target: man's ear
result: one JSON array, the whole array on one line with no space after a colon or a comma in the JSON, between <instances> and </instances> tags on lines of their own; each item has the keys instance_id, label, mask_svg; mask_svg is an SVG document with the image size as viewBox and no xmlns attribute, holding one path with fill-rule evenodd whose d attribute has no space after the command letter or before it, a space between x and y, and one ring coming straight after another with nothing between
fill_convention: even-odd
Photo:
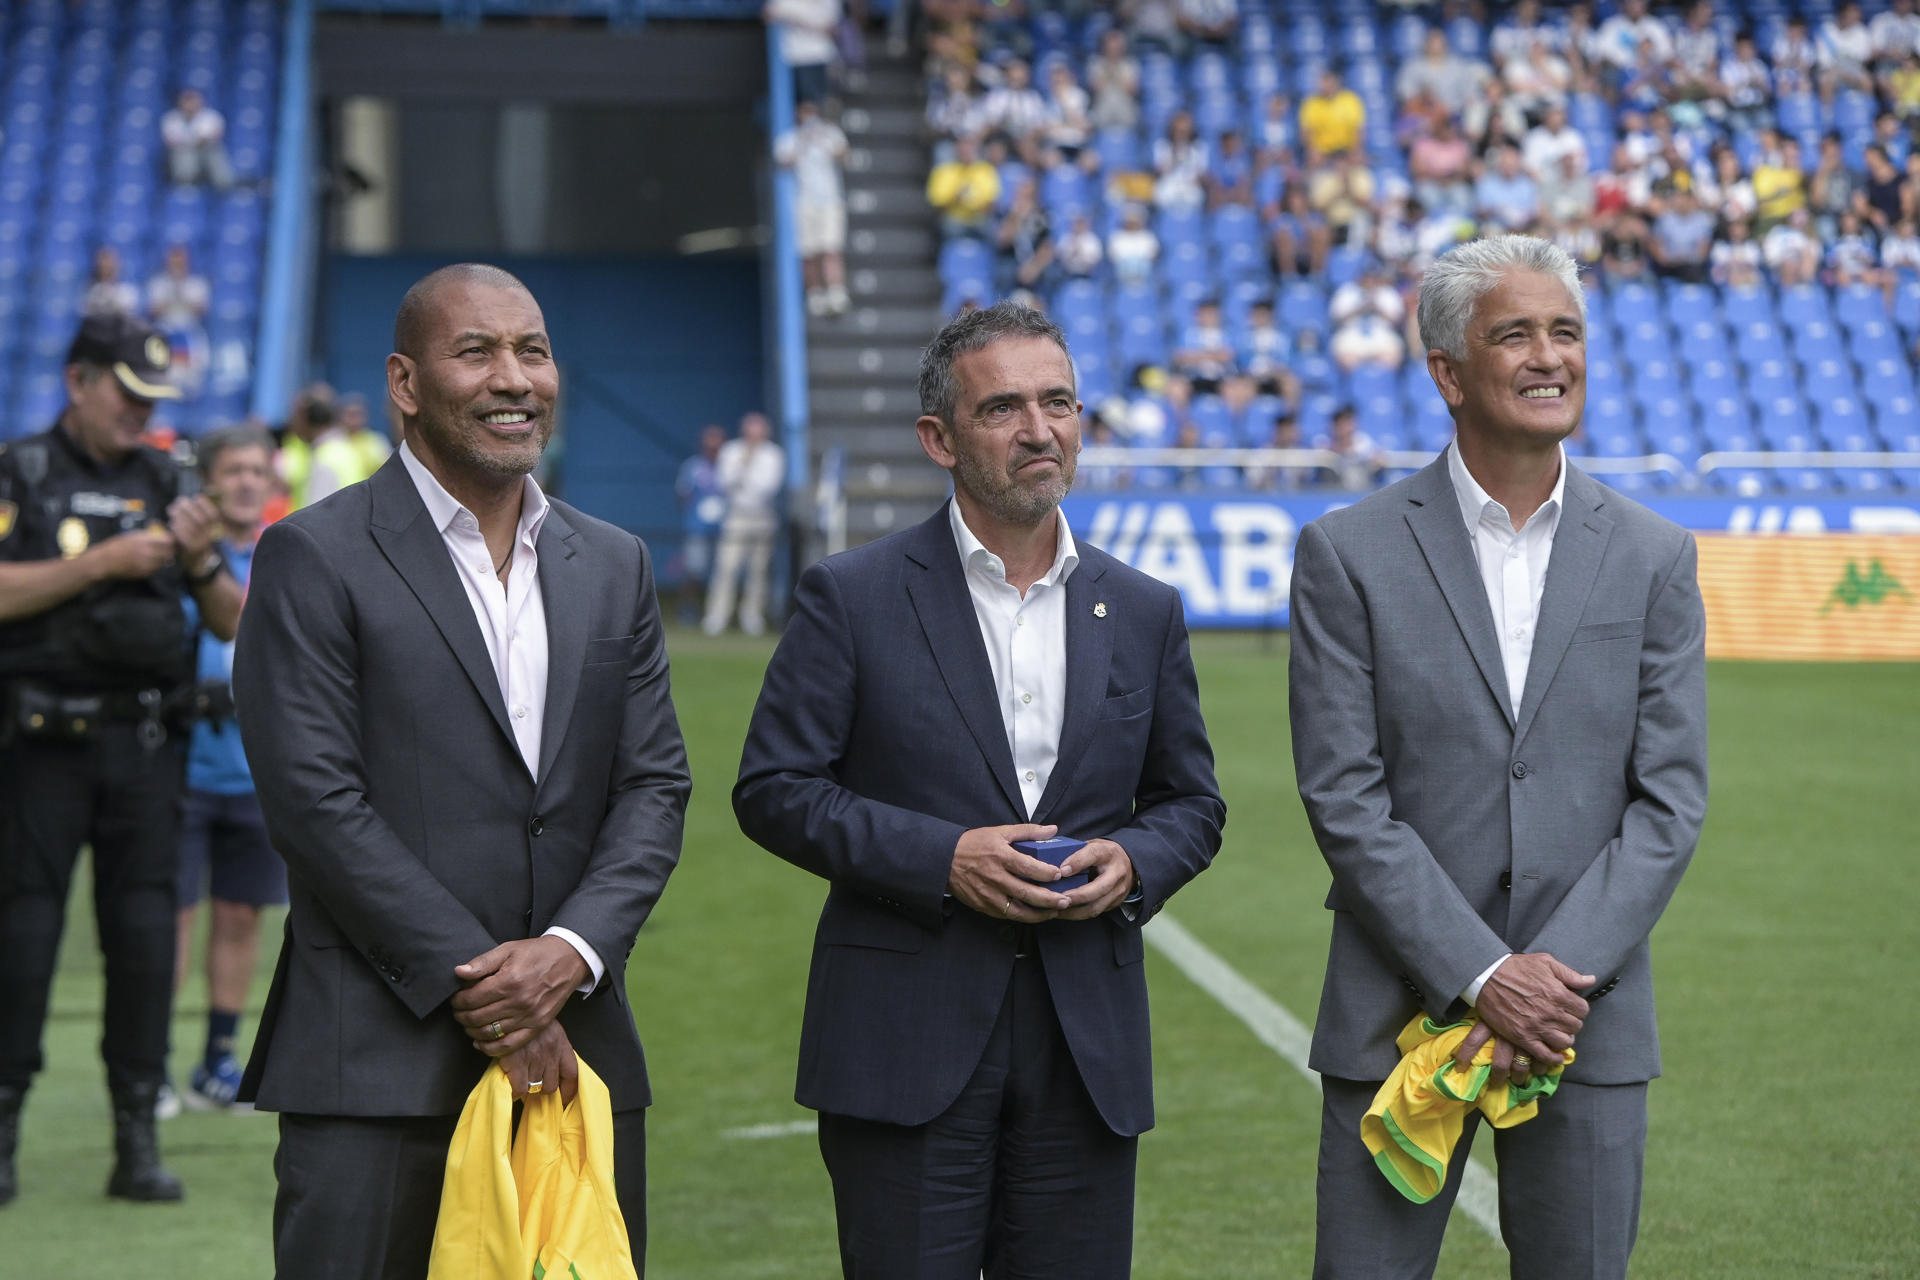
<instances>
[{"instance_id":1,"label":"man's ear","mask_svg":"<svg viewBox=\"0 0 1920 1280\"><path fill-rule=\"evenodd\" d=\"M418 406L414 383L417 367L412 359L397 352L387 356L386 371L389 397L404 417L417 416Z\"/></svg>"},{"instance_id":2,"label":"man's ear","mask_svg":"<svg viewBox=\"0 0 1920 1280\"><path fill-rule=\"evenodd\" d=\"M915 429L924 451L928 457L943 469L951 470L956 464L957 460L948 435L949 428L937 416L923 415L916 420Z\"/></svg>"},{"instance_id":3,"label":"man's ear","mask_svg":"<svg viewBox=\"0 0 1920 1280\"><path fill-rule=\"evenodd\" d=\"M1442 350L1434 349L1427 352L1427 368L1444 401L1452 408L1459 408L1465 398L1452 357Z\"/></svg>"}]
</instances>

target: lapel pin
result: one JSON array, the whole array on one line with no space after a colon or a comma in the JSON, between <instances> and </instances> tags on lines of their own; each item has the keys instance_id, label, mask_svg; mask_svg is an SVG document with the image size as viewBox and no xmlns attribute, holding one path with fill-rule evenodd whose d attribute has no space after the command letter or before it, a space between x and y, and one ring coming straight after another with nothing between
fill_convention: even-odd
<instances>
[{"instance_id":1,"label":"lapel pin","mask_svg":"<svg viewBox=\"0 0 1920 1280\"><path fill-rule=\"evenodd\" d=\"M1104 618L1107 614L1107 608L1104 602L1097 602L1093 607L1093 615L1099 618Z\"/></svg>"}]
</instances>

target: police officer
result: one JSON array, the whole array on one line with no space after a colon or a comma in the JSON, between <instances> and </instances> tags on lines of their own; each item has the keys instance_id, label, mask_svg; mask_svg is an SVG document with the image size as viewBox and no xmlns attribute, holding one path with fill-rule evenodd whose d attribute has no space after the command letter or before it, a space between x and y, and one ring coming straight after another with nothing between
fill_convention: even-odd
<instances>
[{"instance_id":1,"label":"police officer","mask_svg":"<svg viewBox=\"0 0 1920 1280\"><path fill-rule=\"evenodd\" d=\"M16 1194L14 1155L24 1092L43 1065L41 1043L67 895L81 844L92 847L96 914L105 966L104 1057L113 1106L116 1159L106 1193L131 1200L178 1201L182 1186L159 1162L153 1110L165 1074L174 962L174 887L185 739L169 722L168 698L188 683L193 667L181 592L191 593L209 632L231 638L242 596L213 545L220 525L207 498L180 496L177 470L167 456L140 442L155 402L179 394L167 383L168 344L139 320L119 315L85 319L70 348L64 375L69 404L51 429L0 448L0 858L0 1205Z\"/></svg>"}]
</instances>

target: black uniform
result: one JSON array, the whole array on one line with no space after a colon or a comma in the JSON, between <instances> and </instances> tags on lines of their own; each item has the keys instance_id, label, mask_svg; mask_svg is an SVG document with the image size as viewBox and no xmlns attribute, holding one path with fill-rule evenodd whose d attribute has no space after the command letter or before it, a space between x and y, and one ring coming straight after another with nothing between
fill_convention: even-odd
<instances>
[{"instance_id":1,"label":"black uniform","mask_svg":"<svg viewBox=\"0 0 1920 1280\"><path fill-rule=\"evenodd\" d=\"M106 976L102 1050L112 1091L157 1087L164 1081L175 954L175 876L186 739L166 726L165 702L193 673L181 570L171 563L148 579L104 582L40 614L0 625L0 905L0 1089L25 1089L43 1063L41 1040L67 896L81 844L93 849L96 916ZM179 487L176 469L166 455L144 448L112 464L97 463L63 428L59 427L0 447L0 562L30 562L77 556L90 545L164 520Z\"/></svg>"}]
</instances>

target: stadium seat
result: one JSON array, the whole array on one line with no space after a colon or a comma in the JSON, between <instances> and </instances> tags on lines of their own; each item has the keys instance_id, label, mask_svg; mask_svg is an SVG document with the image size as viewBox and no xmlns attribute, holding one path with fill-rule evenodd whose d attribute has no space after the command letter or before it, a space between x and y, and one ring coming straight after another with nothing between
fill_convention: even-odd
<instances>
[{"instance_id":1,"label":"stadium seat","mask_svg":"<svg viewBox=\"0 0 1920 1280\"><path fill-rule=\"evenodd\" d=\"M1877 287L1861 284L1842 286L1835 291L1835 315L1841 325L1852 332L1869 323L1886 323L1890 318L1886 307L1884 293Z\"/></svg>"}]
</instances>

